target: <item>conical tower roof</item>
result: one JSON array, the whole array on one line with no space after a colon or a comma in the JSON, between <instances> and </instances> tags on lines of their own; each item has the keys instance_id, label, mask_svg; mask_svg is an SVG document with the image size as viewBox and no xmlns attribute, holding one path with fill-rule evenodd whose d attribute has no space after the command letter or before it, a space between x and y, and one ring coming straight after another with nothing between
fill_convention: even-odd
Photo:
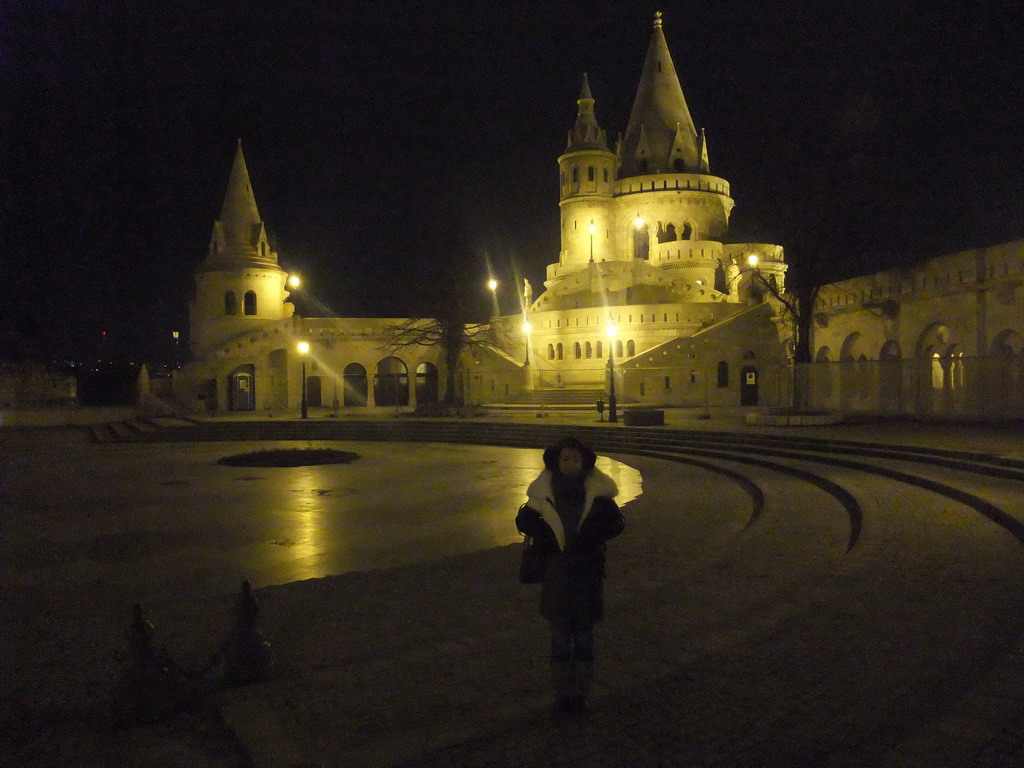
<instances>
[{"instance_id":1,"label":"conical tower roof","mask_svg":"<svg viewBox=\"0 0 1024 768\"><path fill-rule=\"evenodd\" d=\"M662 28L661 11L655 15L653 30L636 96L622 145L621 176L674 172L680 170L675 160L680 160L684 172L700 172L700 154L698 136L684 97Z\"/></svg>"},{"instance_id":2,"label":"conical tower roof","mask_svg":"<svg viewBox=\"0 0 1024 768\"><path fill-rule=\"evenodd\" d=\"M595 101L592 97L586 72L584 74L580 96L577 101L578 107L578 115L574 126L569 135L567 151L587 149L593 149L608 150L605 132L598 125L594 110Z\"/></svg>"},{"instance_id":3,"label":"conical tower roof","mask_svg":"<svg viewBox=\"0 0 1024 768\"><path fill-rule=\"evenodd\" d=\"M210 248L209 260L218 265L248 263L264 266L277 264L276 254L271 252L264 225L258 210L241 144L239 139L219 219L215 223Z\"/></svg>"}]
</instances>

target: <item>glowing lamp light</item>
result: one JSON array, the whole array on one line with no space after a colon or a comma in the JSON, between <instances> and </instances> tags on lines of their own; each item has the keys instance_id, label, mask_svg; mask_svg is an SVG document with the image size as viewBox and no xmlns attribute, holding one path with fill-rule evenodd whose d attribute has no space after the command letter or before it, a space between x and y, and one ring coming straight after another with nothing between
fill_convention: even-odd
<instances>
[{"instance_id":1,"label":"glowing lamp light","mask_svg":"<svg viewBox=\"0 0 1024 768\"><path fill-rule=\"evenodd\" d=\"M592 220L589 225L588 228L589 233L592 235L596 232L596 227L594 221Z\"/></svg>"},{"instance_id":2,"label":"glowing lamp light","mask_svg":"<svg viewBox=\"0 0 1024 768\"><path fill-rule=\"evenodd\" d=\"M759 258L757 254L749 254L747 261L749 266L753 268L757 266L759 262Z\"/></svg>"},{"instance_id":3,"label":"glowing lamp light","mask_svg":"<svg viewBox=\"0 0 1024 768\"><path fill-rule=\"evenodd\" d=\"M300 287L301 283L301 279L299 275L293 274L288 277L288 286L291 288L296 289Z\"/></svg>"},{"instance_id":4,"label":"glowing lamp light","mask_svg":"<svg viewBox=\"0 0 1024 768\"><path fill-rule=\"evenodd\" d=\"M498 285L498 281L494 279L490 279L487 284L489 289L493 292L497 289Z\"/></svg>"},{"instance_id":5,"label":"glowing lamp light","mask_svg":"<svg viewBox=\"0 0 1024 768\"><path fill-rule=\"evenodd\" d=\"M644 220L638 215L634 221L635 228L638 230L642 229L644 225Z\"/></svg>"},{"instance_id":6,"label":"glowing lamp light","mask_svg":"<svg viewBox=\"0 0 1024 768\"><path fill-rule=\"evenodd\" d=\"M522 326L522 328L523 332L527 334L531 333L532 329L532 325L528 322L524 322Z\"/></svg>"},{"instance_id":7,"label":"glowing lamp light","mask_svg":"<svg viewBox=\"0 0 1024 768\"><path fill-rule=\"evenodd\" d=\"M617 334L617 328L615 324L609 323L606 328L606 335L610 338L614 338Z\"/></svg>"},{"instance_id":8,"label":"glowing lamp light","mask_svg":"<svg viewBox=\"0 0 1024 768\"><path fill-rule=\"evenodd\" d=\"M297 345L297 349L300 354L305 355L309 352L310 347L309 343L304 341L300 341Z\"/></svg>"}]
</instances>

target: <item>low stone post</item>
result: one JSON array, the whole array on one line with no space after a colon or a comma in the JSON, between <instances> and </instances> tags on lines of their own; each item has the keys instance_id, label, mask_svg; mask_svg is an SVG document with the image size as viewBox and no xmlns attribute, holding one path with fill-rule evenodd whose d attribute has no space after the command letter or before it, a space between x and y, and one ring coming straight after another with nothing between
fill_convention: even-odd
<instances>
[{"instance_id":1,"label":"low stone post","mask_svg":"<svg viewBox=\"0 0 1024 768\"><path fill-rule=\"evenodd\" d=\"M247 580L242 583L240 592L234 606L234 622L217 656L223 660L223 678L225 683L232 686L249 684L269 680L271 663L270 646L257 626L259 606L251 591L251 583Z\"/></svg>"}]
</instances>

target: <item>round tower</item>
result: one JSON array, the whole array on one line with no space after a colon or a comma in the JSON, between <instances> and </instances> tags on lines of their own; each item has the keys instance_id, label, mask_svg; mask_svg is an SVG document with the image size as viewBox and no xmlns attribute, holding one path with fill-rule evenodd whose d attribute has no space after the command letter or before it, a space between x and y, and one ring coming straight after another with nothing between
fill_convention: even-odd
<instances>
[{"instance_id":1,"label":"round tower","mask_svg":"<svg viewBox=\"0 0 1024 768\"><path fill-rule=\"evenodd\" d=\"M660 11L655 17L651 39L626 132L618 146L620 166L614 190L617 236L627 259L646 260L691 282L712 285L722 258L722 245L733 203L728 182L710 174L707 143L703 130L698 134L690 114L663 31Z\"/></svg>"},{"instance_id":2,"label":"round tower","mask_svg":"<svg viewBox=\"0 0 1024 768\"><path fill-rule=\"evenodd\" d=\"M558 158L560 177L561 251L558 264L549 269L549 281L577 270L592 262L615 260L619 258L613 241L614 221L612 201L617 167L617 156L608 149L605 132L598 125L594 111L594 103L586 74L584 74L576 122L569 134L566 151Z\"/></svg>"},{"instance_id":3,"label":"round tower","mask_svg":"<svg viewBox=\"0 0 1024 768\"><path fill-rule=\"evenodd\" d=\"M195 292L189 307L191 349L197 355L257 326L257 321L277 320L291 315L295 308L284 300L288 297L286 272L279 266L277 254L271 250L266 230L257 207L241 145L239 140L220 216L214 223L207 254L195 276Z\"/></svg>"}]
</instances>

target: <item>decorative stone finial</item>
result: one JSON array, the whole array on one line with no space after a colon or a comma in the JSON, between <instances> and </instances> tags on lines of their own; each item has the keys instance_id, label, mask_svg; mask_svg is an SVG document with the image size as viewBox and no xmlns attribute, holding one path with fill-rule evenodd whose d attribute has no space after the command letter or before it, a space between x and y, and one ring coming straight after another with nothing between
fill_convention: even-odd
<instances>
[{"instance_id":1,"label":"decorative stone finial","mask_svg":"<svg viewBox=\"0 0 1024 768\"><path fill-rule=\"evenodd\" d=\"M653 25L654 29L661 28L662 24L662 11L656 11Z\"/></svg>"}]
</instances>

